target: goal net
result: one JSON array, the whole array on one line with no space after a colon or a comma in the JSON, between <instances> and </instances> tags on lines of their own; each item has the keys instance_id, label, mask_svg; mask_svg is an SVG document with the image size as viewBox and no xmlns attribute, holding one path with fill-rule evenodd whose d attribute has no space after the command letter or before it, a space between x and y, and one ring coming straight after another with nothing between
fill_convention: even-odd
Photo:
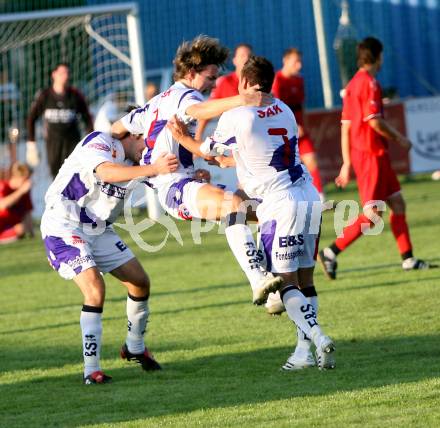
<instances>
[{"instance_id":1,"label":"goal net","mask_svg":"<svg viewBox=\"0 0 440 428\"><path fill-rule=\"evenodd\" d=\"M70 84L80 90L86 98L92 115L100 120L99 127L105 126L106 120L111 121L120 117L128 104L143 104L143 56L136 5L131 3L90 7L81 7L24 13L0 15L0 169L4 175L14 157L21 161L25 161L26 119L36 92L51 85L50 76L53 67L62 61L70 65ZM49 170L47 166L41 119L37 125L37 139L41 160L34 173L33 197L36 215L41 214L44 193L50 182Z\"/></svg>"}]
</instances>

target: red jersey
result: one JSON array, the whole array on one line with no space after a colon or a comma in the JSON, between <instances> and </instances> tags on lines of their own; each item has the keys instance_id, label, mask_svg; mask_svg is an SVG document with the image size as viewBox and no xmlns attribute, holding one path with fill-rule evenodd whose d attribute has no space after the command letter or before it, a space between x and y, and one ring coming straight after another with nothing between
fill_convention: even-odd
<instances>
[{"instance_id":1,"label":"red jersey","mask_svg":"<svg viewBox=\"0 0 440 428\"><path fill-rule=\"evenodd\" d=\"M216 86L211 93L210 98L215 99L224 98L239 95L238 89L239 81L237 74L233 72L219 78L216 83Z\"/></svg>"},{"instance_id":2,"label":"red jersey","mask_svg":"<svg viewBox=\"0 0 440 428\"><path fill-rule=\"evenodd\" d=\"M341 121L348 121L351 123L350 130L350 147L362 151L368 152L375 155L381 155L387 151L387 143L385 139L371 128L367 121L376 117L383 117L383 106L380 86L376 79L365 70L360 69L354 76L348 84L346 88L346 92L343 101L343 108Z\"/></svg>"},{"instance_id":3,"label":"red jersey","mask_svg":"<svg viewBox=\"0 0 440 428\"><path fill-rule=\"evenodd\" d=\"M32 203L30 197L30 191L20 198L18 202L12 206L6 209L0 209L0 224L3 220L9 222L16 223L20 222L25 214L32 209ZM8 180L0 180L0 199L6 197L12 193L17 189L12 189L9 184Z\"/></svg>"},{"instance_id":4,"label":"red jersey","mask_svg":"<svg viewBox=\"0 0 440 428\"><path fill-rule=\"evenodd\" d=\"M304 88L304 80L302 76L298 75L290 77L285 77L280 70L276 72L272 89L273 95L288 105L295 115L296 120L299 125L304 126L303 115L303 105L305 97Z\"/></svg>"}]
</instances>

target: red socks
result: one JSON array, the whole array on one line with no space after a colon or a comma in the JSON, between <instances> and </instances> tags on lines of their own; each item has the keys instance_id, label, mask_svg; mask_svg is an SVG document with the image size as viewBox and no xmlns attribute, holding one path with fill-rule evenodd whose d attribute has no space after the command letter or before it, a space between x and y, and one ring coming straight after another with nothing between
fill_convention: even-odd
<instances>
[{"instance_id":1,"label":"red socks","mask_svg":"<svg viewBox=\"0 0 440 428\"><path fill-rule=\"evenodd\" d=\"M362 235L362 224L364 228L367 227L368 229L372 223L365 215L361 214L353 224L348 226L343 229L343 237L338 237L334 242L338 249L343 250L346 248L357 239Z\"/></svg>"},{"instance_id":2,"label":"red socks","mask_svg":"<svg viewBox=\"0 0 440 428\"><path fill-rule=\"evenodd\" d=\"M396 241L400 255L401 254L407 253L412 251L412 246L405 214L395 214L391 213L390 218L390 223L391 229Z\"/></svg>"}]
</instances>

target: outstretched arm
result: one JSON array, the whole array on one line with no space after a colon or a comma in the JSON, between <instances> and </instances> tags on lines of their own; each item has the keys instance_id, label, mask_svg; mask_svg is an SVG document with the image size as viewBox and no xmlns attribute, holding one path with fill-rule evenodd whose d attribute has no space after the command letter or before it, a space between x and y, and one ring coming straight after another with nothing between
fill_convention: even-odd
<instances>
[{"instance_id":1,"label":"outstretched arm","mask_svg":"<svg viewBox=\"0 0 440 428\"><path fill-rule=\"evenodd\" d=\"M176 156L171 154L162 153L154 163L150 165L132 166L126 166L109 162L104 162L98 165L95 170L98 177L103 181L109 183L121 182L147 176L149 177L174 172L178 166L178 161Z\"/></svg>"},{"instance_id":2,"label":"outstretched arm","mask_svg":"<svg viewBox=\"0 0 440 428\"><path fill-rule=\"evenodd\" d=\"M271 94L267 94L259 91L259 85L256 85L247 89L246 93L231 97L218 99L213 99L191 105L186 109L185 114L198 120L208 120L219 116L223 113L231 109L242 106L263 106L273 104L273 98Z\"/></svg>"}]
</instances>

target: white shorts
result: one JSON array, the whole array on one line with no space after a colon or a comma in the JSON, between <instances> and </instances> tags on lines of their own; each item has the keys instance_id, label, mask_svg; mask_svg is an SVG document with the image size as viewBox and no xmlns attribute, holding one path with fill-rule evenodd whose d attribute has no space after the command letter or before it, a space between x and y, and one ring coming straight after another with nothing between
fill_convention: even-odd
<instances>
[{"instance_id":1,"label":"white shorts","mask_svg":"<svg viewBox=\"0 0 440 428\"><path fill-rule=\"evenodd\" d=\"M132 252L115 232L112 226L107 226L102 234L96 235L90 235L85 233L81 228L71 229L66 229L66 233L60 234L58 227L56 232L51 232L50 227L42 223L41 231L48 259L50 264L60 275L63 279L72 279L81 272L87 269L95 266L103 273L110 272L124 264L135 257Z\"/></svg>"},{"instance_id":2,"label":"white shorts","mask_svg":"<svg viewBox=\"0 0 440 428\"><path fill-rule=\"evenodd\" d=\"M172 184L158 189L158 195L159 201L165 211L177 219L184 220L190 220L193 218L201 218L197 205L197 194L201 187L207 184L191 178L185 178Z\"/></svg>"},{"instance_id":3,"label":"white shorts","mask_svg":"<svg viewBox=\"0 0 440 428\"><path fill-rule=\"evenodd\" d=\"M257 216L260 224L259 237L259 247L264 252L266 259L266 270L276 273L287 273L296 271L300 268L309 268L315 265L317 252L321 219L322 205L315 187L309 181L297 186L292 186L289 190L280 191L264 197L263 201L257 208Z\"/></svg>"}]
</instances>

